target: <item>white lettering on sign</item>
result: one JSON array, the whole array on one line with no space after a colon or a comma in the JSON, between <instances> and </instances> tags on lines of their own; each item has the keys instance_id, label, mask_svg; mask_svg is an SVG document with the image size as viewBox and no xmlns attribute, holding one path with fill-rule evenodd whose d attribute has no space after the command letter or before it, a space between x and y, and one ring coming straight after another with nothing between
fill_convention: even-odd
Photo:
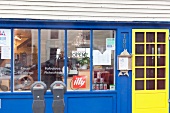
<instances>
[{"instance_id":1,"label":"white lettering on sign","mask_svg":"<svg viewBox=\"0 0 170 113\"><path fill-rule=\"evenodd\" d=\"M75 58L81 58L85 57L87 53L84 51L72 51L72 57Z\"/></svg>"},{"instance_id":2,"label":"white lettering on sign","mask_svg":"<svg viewBox=\"0 0 170 113\"><path fill-rule=\"evenodd\" d=\"M80 87L84 85L85 84L85 80L84 80L81 78L76 78L75 82L74 80L74 85L80 85Z\"/></svg>"}]
</instances>

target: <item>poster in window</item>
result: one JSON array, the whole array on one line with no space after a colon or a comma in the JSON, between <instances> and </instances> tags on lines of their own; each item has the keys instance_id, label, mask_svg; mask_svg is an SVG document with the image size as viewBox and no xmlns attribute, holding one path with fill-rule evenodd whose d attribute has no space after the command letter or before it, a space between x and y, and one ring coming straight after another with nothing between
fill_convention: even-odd
<instances>
[{"instance_id":1,"label":"poster in window","mask_svg":"<svg viewBox=\"0 0 170 113\"><path fill-rule=\"evenodd\" d=\"M115 38L106 38L106 50L115 50Z\"/></svg>"},{"instance_id":2,"label":"poster in window","mask_svg":"<svg viewBox=\"0 0 170 113\"><path fill-rule=\"evenodd\" d=\"M11 30L9 29L0 29L0 46L11 46Z\"/></svg>"}]
</instances>

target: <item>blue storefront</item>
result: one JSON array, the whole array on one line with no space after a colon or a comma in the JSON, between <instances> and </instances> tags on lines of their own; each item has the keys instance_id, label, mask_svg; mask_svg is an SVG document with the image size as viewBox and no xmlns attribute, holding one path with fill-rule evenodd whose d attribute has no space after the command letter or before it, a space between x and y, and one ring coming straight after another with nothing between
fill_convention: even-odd
<instances>
[{"instance_id":1,"label":"blue storefront","mask_svg":"<svg viewBox=\"0 0 170 113\"><path fill-rule=\"evenodd\" d=\"M1 49L1 75L0 80L2 81L0 95L0 113L16 113L20 112L25 113L32 113L32 106L33 98L29 85L36 81L43 81L49 86L54 81L60 79L66 83L67 91L64 96L65 104L65 113L137 113L155 111L161 111L158 113L169 113L169 104L167 100L169 97L169 48L169 36L170 22L125 22L91 21L68 21L46 20L16 19L0 19L0 30L6 32L6 40L4 41L10 40L10 45L6 46L0 43ZM57 61L52 58L60 58L61 50L64 54L63 65L60 69L64 74L58 78L57 74L53 79L54 73L43 67L48 63L55 64ZM53 96L49 89L45 95L46 109L46 113L52 113L52 106ZM82 69L79 60L83 58L82 53L88 53L87 55L90 60L87 70ZM86 84L82 87L74 85L74 80L77 75L85 77ZM121 64L119 57L124 50L128 51L129 55L124 55L123 58L131 58L131 60ZM106 88L100 88L100 84L106 84ZM149 99L149 104L144 105L146 99ZM4 69L8 68L8 73L4 73ZM124 74L120 74L121 68L122 68ZM114 40L110 42L106 39L111 39ZM53 33L58 35L52 37ZM50 68L53 68L57 65L54 65ZM128 75L124 73L128 71ZM108 46L110 43L112 47ZM157 99L158 96L161 100ZM46 73L43 71L49 71ZM7 47L9 51L6 50Z\"/></svg>"}]
</instances>

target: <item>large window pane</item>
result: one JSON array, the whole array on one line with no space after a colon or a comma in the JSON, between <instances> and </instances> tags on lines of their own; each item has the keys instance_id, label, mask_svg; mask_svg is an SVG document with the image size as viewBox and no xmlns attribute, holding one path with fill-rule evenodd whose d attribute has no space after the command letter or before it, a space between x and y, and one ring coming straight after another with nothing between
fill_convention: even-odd
<instances>
[{"instance_id":1,"label":"large window pane","mask_svg":"<svg viewBox=\"0 0 170 113\"><path fill-rule=\"evenodd\" d=\"M67 53L69 61L69 68L67 82L67 89L71 91L72 90L90 90L90 40L89 36L90 32L89 30L68 30L68 53Z\"/></svg>"},{"instance_id":2,"label":"large window pane","mask_svg":"<svg viewBox=\"0 0 170 113\"><path fill-rule=\"evenodd\" d=\"M11 90L10 89L11 69L10 60L11 62L10 58L11 60L11 30L9 29L0 29L0 51L1 49L0 56L0 92L7 91Z\"/></svg>"},{"instance_id":3,"label":"large window pane","mask_svg":"<svg viewBox=\"0 0 170 113\"><path fill-rule=\"evenodd\" d=\"M64 81L64 75L63 71L64 63L64 30L58 30L45 29L41 30L41 80L47 85L47 89L49 89L51 84L55 81ZM56 38L51 38L53 37L58 37Z\"/></svg>"},{"instance_id":4,"label":"large window pane","mask_svg":"<svg viewBox=\"0 0 170 113\"><path fill-rule=\"evenodd\" d=\"M30 90L30 87L33 82L37 80L37 73L38 55L38 30L30 29L14 29L14 59L15 57L14 66L14 87L15 91L28 90Z\"/></svg>"},{"instance_id":5,"label":"large window pane","mask_svg":"<svg viewBox=\"0 0 170 113\"><path fill-rule=\"evenodd\" d=\"M94 85L93 89L96 90L108 90L111 88L109 87L114 87L115 83L114 82L114 64L115 46L115 39L114 35L115 31L109 30L94 30L93 33L93 87Z\"/></svg>"}]
</instances>

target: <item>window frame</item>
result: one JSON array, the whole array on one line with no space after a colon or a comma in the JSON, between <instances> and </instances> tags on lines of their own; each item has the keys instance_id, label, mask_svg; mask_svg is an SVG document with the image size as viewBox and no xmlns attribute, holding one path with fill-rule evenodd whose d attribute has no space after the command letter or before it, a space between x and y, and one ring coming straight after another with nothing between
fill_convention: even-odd
<instances>
[{"instance_id":1,"label":"window frame","mask_svg":"<svg viewBox=\"0 0 170 113\"><path fill-rule=\"evenodd\" d=\"M13 51L14 47L14 38L13 40L14 33L14 29L18 29L16 28L10 28L11 32L11 77L10 84L11 82L10 86L11 88L9 92L8 90L8 93L15 92L13 93L18 93L31 92L31 90L25 91L15 91L14 88L14 76L13 78L14 72L14 49ZM38 30L38 81L42 80L41 79L41 48L42 50L41 45L41 30L44 28L34 28L34 30ZM91 62L93 59L93 55L92 57L93 51L93 30L96 30L94 29L86 29L84 30L89 30L90 32L90 58ZM93 74L92 76L93 72L93 64L94 63L90 62L90 90L86 91L81 91L83 90L78 91L79 92L95 92L92 89L92 84L93 82L92 83L93 78L92 80ZM57 28L59 29L57 30L64 30L65 32L64 37L65 41L64 48L66 52L65 53L65 57L67 57L67 52L68 48L67 43L68 39L67 41L67 33L68 29ZM116 68L116 60L115 62L116 58L116 31L117 33L116 29L96 29L99 30L110 30L114 31L115 45L115 52L114 59L115 57L114 63L115 61L114 68ZM102 92L114 92L116 91L116 87L115 90L106 90L108 91L103 90ZM116 75L115 77L116 70L114 70L114 82L116 85ZM65 67L67 64L67 60L65 60ZM67 75L67 72L65 68L65 75ZM64 79L67 79L67 76L64 76ZM30 28L21 28L24 29L32 29ZM46 28L46 29L50 30L52 28ZM67 81L63 82L67 85ZM77 92L77 91L70 91L73 92ZM75 30L79 30L77 29L72 29ZM0 93L4 93L5 92L0 92ZM52 39L50 40L55 40L53 39ZM66 92L71 92L69 91L68 91ZM83 30L82 28L81 30Z\"/></svg>"}]
</instances>

